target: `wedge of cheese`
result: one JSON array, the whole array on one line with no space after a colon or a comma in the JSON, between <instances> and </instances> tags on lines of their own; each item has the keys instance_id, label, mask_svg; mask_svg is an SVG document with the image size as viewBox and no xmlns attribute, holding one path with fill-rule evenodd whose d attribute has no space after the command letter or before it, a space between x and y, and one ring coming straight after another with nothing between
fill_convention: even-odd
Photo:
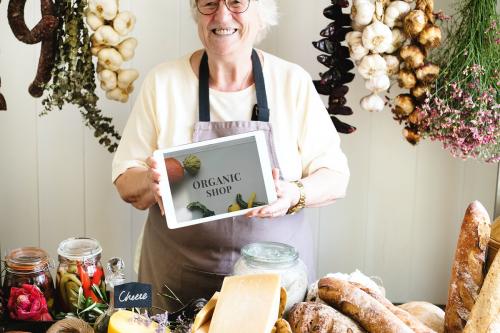
<instances>
[{"instance_id":1,"label":"wedge of cheese","mask_svg":"<svg viewBox=\"0 0 500 333\"><path fill-rule=\"evenodd\" d=\"M157 333L159 325L155 322L151 322L148 326L140 321L135 319L137 314L133 312L125 310L119 310L112 315L110 319L107 333L128 333L132 332L137 333ZM165 333L171 332L167 329L165 329Z\"/></svg>"},{"instance_id":2,"label":"wedge of cheese","mask_svg":"<svg viewBox=\"0 0 500 333\"><path fill-rule=\"evenodd\" d=\"M200 327L195 331L193 332L196 333L209 333L210 321L207 322Z\"/></svg>"},{"instance_id":3,"label":"wedge of cheese","mask_svg":"<svg viewBox=\"0 0 500 333\"><path fill-rule=\"evenodd\" d=\"M215 292L215 293L212 297L207 303L198 313L195 318L194 322L192 326L192 332L195 333L199 329L206 323L210 321L212 317L218 298L219 294L219 292ZM208 325L207 327L207 333L208 331Z\"/></svg>"},{"instance_id":4,"label":"wedge of cheese","mask_svg":"<svg viewBox=\"0 0 500 333\"><path fill-rule=\"evenodd\" d=\"M280 276L277 274L260 274L258 275L249 275L225 277L212 318L209 330L209 333L270 333L278 318L280 299Z\"/></svg>"}]
</instances>

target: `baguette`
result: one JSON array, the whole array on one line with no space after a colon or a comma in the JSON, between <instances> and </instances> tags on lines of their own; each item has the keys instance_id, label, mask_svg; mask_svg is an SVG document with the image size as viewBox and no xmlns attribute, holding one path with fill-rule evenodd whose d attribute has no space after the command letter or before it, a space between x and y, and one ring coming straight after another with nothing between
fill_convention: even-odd
<instances>
[{"instance_id":1,"label":"baguette","mask_svg":"<svg viewBox=\"0 0 500 333\"><path fill-rule=\"evenodd\" d=\"M443 310L435 305L427 302L418 301L414 301L397 306L406 311L416 318L424 324L434 330L438 333L444 333L444 318L445 314Z\"/></svg>"},{"instance_id":2,"label":"baguette","mask_svg":"<svg viewBox=\"0 0 500 333\"><path fill-rule=\"evenodd\" d=\"M468 206L463 220L455 254L448 291L448 298L445 313L445 333L461 333L463 330L469 317L471 310L478 297L484 278L484 267L487 248L490 236L490 220L487 212L483 206L478 201L474 201Z\"/></svg>"},{"instance_id":3,"label":"baguette","mask_svg":"<svg viewBox=\"0 0 500 333\"><path fill-rule=\"evenodd\" d=\"M323 278L319 280L319 297L324 301L356 321L366 330L371 333L415 333L409 327L383 305L365 292L348 282L332 278Z\"/></svg>"},{"instance_id":4,"label":"baguette","mask_svg":"<svg viewBox=\"0 0 500 333\"><path fill-rule=\"evenodd\" d=\"M469 319L465 327L464 333L493 333L500 332L500 257L498 254L494 260L486 277L477 301L472 309Z\"/></svg>"},{"instance_id":5,"label":"baguette","mask_svg":"<svg viewBox=\"0 0 500 333\"><path fill-rule=\"evenodd\" d=\"M425 325L406 311L394 305L387 299L379 293L373 290L358 283L352 282L350 283L357 287L372 297L384 306L395 315L416 333L436 333L435 331Z\"/></svg>"}]
</instances>

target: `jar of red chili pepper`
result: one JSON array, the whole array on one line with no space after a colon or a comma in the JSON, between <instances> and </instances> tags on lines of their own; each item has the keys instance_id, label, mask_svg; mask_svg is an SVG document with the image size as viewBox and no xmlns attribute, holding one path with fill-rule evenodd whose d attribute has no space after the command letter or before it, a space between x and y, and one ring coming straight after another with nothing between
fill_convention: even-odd
<instances>
[{"instance_id":1,"label":"jar of red chili pepper","mask_svg":"<svg viewBox=\"0 0 500 333\"><path fill-rule=\"evenodd\" d=\"M53 320L51 314L54 304L54 286L52 277L49 269L54 267L46 251L36 247L25 247L12 250L5 258L5 276L2 289L6 302L6 311L11 319L18 320L47 321Z\"/></svg>"},{"instance_id":2,"label":"jar of red chili pepper","mask_svg":"<svg viewBox=\"0 0 500 333\"><path fill-rule=\"evenodd\" d=\"M85 304L93 303L103 303L103 295L105 295L104 275L102 266L100 262L102 248L97 240L90 238L85 238L70 238L63 241L59 244L58 251L59 264L57 269L56 288L59 309L64 312L76 312L78 303L79 292L81 286Z\"/></svg>"}]
</instances>

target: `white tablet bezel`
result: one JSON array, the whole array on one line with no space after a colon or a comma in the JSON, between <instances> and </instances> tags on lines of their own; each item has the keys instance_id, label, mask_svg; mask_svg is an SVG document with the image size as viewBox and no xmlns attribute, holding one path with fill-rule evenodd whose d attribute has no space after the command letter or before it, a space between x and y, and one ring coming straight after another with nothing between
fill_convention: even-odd
<instances>
[{"instance_id":1,"label":"white tablet bezel","mask_svg":"<svg viewBox=\"0 0 500 333\"><path fill-rule=\"evenodd\" d=\"M228 136L169 148L165 149L156 150L153 155L160 167L161 179L159 186L162 197L163 206L165 211L165 217L167 224L170 229L174 229L236 216L242 215L255 208L250 208L233 212L225 213L203 218L187 221L179 222L176 217L175 210L173 203L173 199L168 181L168 175L166 166L164 162L164 155L166 154L199 147L206 147L206 149L214 149L217 144L240 140L240 139L254 137L257 146L257 150L261 167L261 171L264 182L266 195L268 204L276 201L277 197L274 182L272 176L272 170L270 161L265 137L263 131L255 131L246 133Z\"/></svg>"}]
</instances>

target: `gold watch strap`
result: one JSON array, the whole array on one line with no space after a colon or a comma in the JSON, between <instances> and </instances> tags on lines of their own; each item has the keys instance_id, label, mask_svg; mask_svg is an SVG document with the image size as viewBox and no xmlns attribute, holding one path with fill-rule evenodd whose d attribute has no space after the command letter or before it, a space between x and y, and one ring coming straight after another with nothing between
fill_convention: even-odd
<instances>
[{"instance_id":1,"label":"gold watch strap","mask_svg":"<svg viewBox=\"0 0 500 333\"><path fill-rule=\"evenodd\" d=\"M305 193L303 184L300 181L296 180L298 181L291 181L298 187L300 194L300 196L298 201L296 205L293 206L288 209L287 214L294 214L298 212L304 208L305 206Z\"/></svg>"}]
</instances>

